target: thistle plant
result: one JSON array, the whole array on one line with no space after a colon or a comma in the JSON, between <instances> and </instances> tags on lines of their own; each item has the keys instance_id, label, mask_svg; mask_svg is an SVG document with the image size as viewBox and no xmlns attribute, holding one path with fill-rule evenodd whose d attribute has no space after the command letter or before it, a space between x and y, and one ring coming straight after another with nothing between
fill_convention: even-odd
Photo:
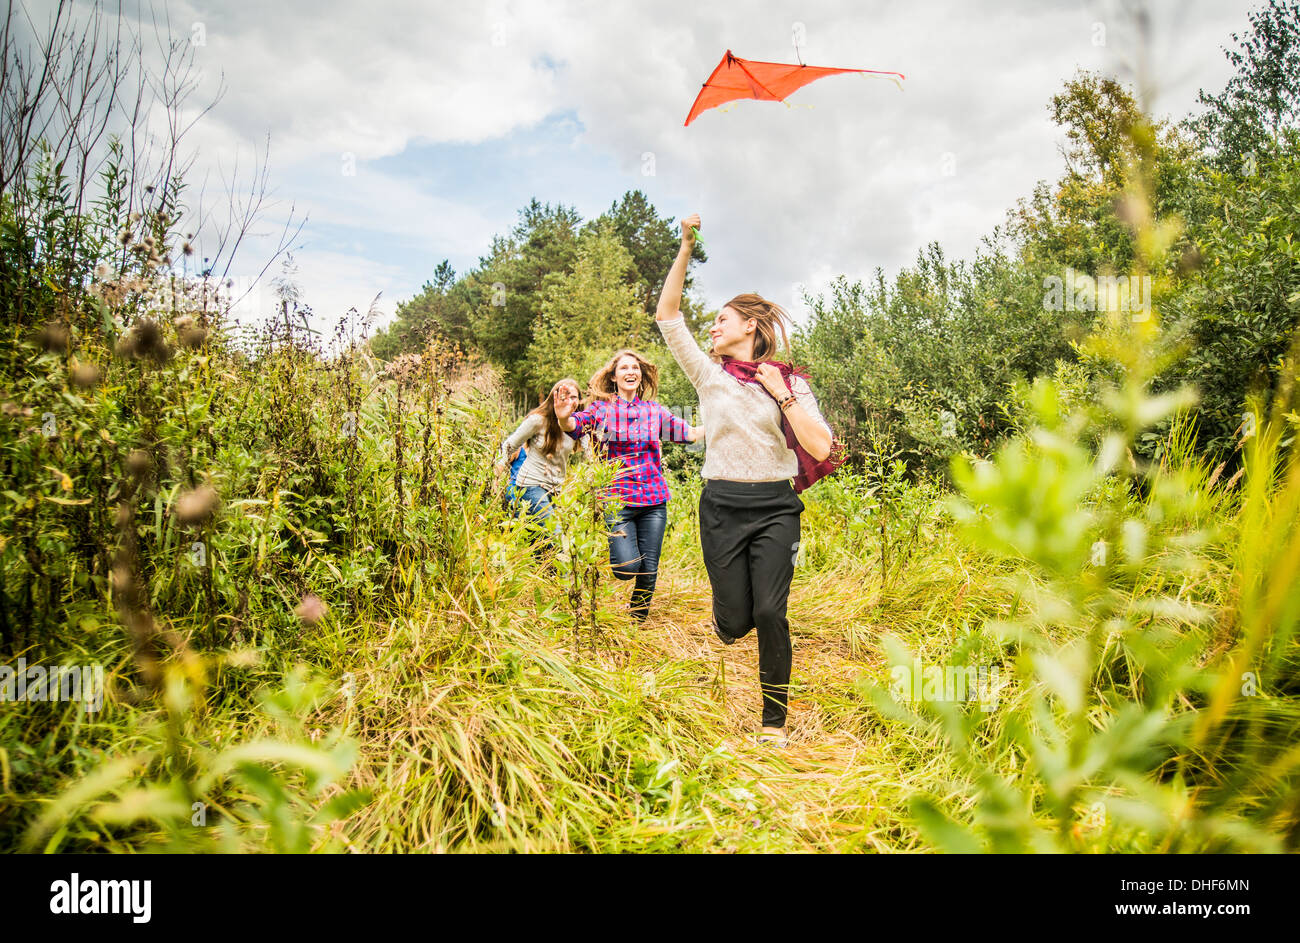
<instances>
[{"instance_id":1,"label":"thistle plant","mask_svg":"<svg viewBox=\"0 0 1300 943\"><path fill-rule=\"evenodd\" d=\"M552 514L546 525L547 532L543 538L554 542L556 579L565 590L572 617L574 648L582 648L585 627L586 644L594 649L599 639L597 591L601 571L608 563L608 531L606 516L617 504L607 491L620 467L617 461L596 458L578 463L570 473L564 489L552 502Z\"/></svg>"}]
</instances>

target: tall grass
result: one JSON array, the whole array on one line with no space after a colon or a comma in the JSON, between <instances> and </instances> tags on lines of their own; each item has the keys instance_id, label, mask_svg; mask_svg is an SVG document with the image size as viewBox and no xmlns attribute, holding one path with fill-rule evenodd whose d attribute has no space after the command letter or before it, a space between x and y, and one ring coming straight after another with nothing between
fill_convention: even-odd
<instances>
[{"instance_id":1,"label":"tall grass","mask_svg":"<svg viewBox=\"0 0 1300 943\"><path fill-rule=\"evenodd\" d=\"M1188 393L1150 394L1161 361L1159 324L1114 318L1084 352L1109 385L1097 399L1078 396L1070 374L1019 392L1020 434L987 459L954 463L956 491L912 475L880 439L855 473L844 470L809 491L790 607L795 656L789 751L761 750L747 735L759 725L755 641L721 648L706 626L711 600L698 544L699 479L676 480L652 616L642 627L628 618L628 584L608 578L602 497L612 466L582 461L555 506L559 534L538 560L535 527L505 511L491 481L496 447L516 417L495 372L438 344L385 366L366 347L367 318L349 315L325 346L286 316L249 335L235 332L218 284L160 264L174 249L183 208L174 192L163 210L124 219L111 200L101 206L105 264L82 284L40 289L39 304L6 328L0 420L0 638L10 662L104 666L108 684L103 710L38 699L0 701L0 847L50 851L618 851L959 850L1142 851L1295 850L1300 834L1296 621L1300 616L1300 481L1290 387L1242 428L1243 471L1225 479L1193 454ZM1158 272L1177 228L1149 218L1146 176L1137 172L1131 199L1143 264ZM917 667L987 669L980 698L950 696L944 685L896 683ZM1179 417L1150 464L1136 460L1134 444L1165 416Z\"/></svg>"}]
</instances>

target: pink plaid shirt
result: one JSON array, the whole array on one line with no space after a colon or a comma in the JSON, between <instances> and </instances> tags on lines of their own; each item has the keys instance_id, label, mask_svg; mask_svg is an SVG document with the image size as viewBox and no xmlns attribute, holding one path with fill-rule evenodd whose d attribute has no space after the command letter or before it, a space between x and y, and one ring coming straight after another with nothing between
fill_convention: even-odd
<instances>
[{"instance_id":1,"label":"pink plaid shirt","mask_svg":"<svg viewBox=\"0 0 1300 943\"><path fill-rule=\"evenodd\" d=\"M624 505L645 506L667 502L671 495L661 469L661 440L687 442L690 431L689 424L675 416L659 403L636 398L629 402L617 395L612 401L597 400L585 409L574 413L575 429L568 434L575 438L592 431L596 439L604 444L608 456L620 460L623 466L610 489Z\"/></svg>"}]
</instances>

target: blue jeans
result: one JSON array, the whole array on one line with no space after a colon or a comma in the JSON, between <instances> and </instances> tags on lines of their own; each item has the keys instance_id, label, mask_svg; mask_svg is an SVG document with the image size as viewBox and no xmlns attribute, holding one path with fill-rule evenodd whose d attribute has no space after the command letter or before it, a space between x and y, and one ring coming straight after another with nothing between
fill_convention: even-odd
<instances>
[{"instance_id":1,"label":"blue jeans","mask_svg":"<svg viewBox=\"0 0 1300 943\"><path fill-rule=\"evenodd\" d=\"M546 534L545 523L552 515L551 496L547 490L539 486L530 486L524 487L512 486L510 491L517 514L532 519L542 540L534 545L534 553L539 556L550 541L550 535ZM558 535L559 527L558 522L550 529Z\"/></svg>"},{"instance_id":2,"label":"blue jeans","mask_svg":"<svg viewBox=\"0 0 1300 943\"><path fill-rule=\"evenodd\" d=\"M633 616L639 621L645 621L655 588L662 542L667 520L666 503L644 506L625 506L606 515L606 522L611 534L609 539L610 559L614 575L621 580L635 579L631 608Z\"/></svg>"},{"instance_id":3,"label":"blue jeans","mask_svg":"<svg viewBox=\"0 0 1300 943\"><path fill-rule=\"evenodd\" d=\"M552 511L551 506L550 493L545 489L539 486L531 486L521 487L516 485L511 488L512 495L516 500L519 514L536 517L539 523L544 523L550 516Z\"/></svg>"}]
</instances>

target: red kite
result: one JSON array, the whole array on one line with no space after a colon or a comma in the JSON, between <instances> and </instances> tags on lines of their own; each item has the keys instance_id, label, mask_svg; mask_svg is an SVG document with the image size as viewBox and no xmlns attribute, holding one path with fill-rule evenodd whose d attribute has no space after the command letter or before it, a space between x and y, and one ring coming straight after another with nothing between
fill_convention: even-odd
<instances>
[{"instance_id":1,"label":"red kite","mask_svg":"<svg viewBox=\"0 0 1300 943\"><path fill-rule=\"evenodd\" d=\"M827 76L843 73L865 73L905 77L902 73L873 70L833 68L765 62L740 59L727 50L723 58L701 89L685 122L687 126L703 111L737 99L752 99L770 101L783 101L791 94L808 83Z\"/></svg>"}]
</instances>

